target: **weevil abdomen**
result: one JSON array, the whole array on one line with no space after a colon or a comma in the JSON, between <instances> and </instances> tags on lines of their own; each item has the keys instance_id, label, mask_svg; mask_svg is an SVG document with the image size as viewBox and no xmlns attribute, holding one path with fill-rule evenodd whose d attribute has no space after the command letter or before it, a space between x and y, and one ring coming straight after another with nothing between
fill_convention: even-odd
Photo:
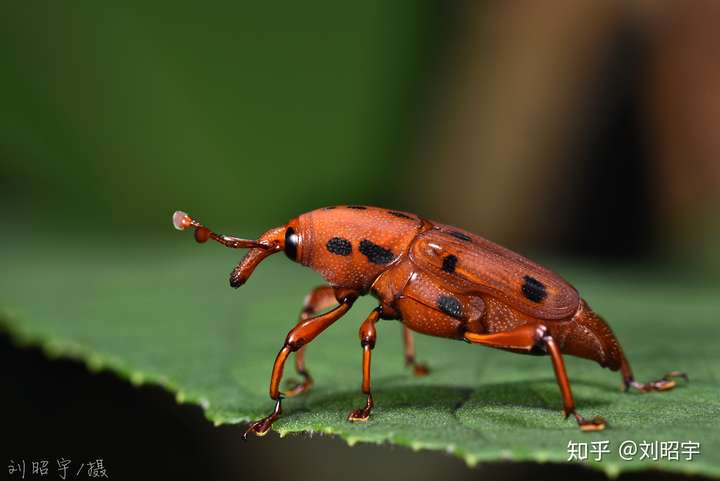
<instances>
[{"instance_id":1,"label":"weevil abdomen","mask_svg":"<svg viewBox=\"0 0 720 481\"><path fill-rule=\"evenodd\" d=\"M620 369L623 363L624 355L621 347L609 325L597 314L593 311L585 301L581 299L579 308L569 321L564 323L547 323L557 341L563 353L595 361L613 371Z\"/></svg>"}]
</instances>

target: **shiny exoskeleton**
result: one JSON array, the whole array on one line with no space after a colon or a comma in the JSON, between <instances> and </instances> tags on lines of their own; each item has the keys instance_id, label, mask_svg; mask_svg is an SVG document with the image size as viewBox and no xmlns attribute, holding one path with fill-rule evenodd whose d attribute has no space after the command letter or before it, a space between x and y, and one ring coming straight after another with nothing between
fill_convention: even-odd
<instances>
[{"instance_id":1,"label":"shiny exoskeleton","mask_svg":"<svg viewBox=\"0 0 720 481\"><path fill-rule=\"evenodd\" d=\"M518 254L464 230L430 221L410 213L365 206L348 205L323 208L303 214L281 227L270 229L255 241L216 234L183 212L176 212L172 220L177 229L195 228L195 239L201 243L211 238L229 247L251 249L230 275L230 283L234 288L244 284L259 263L272 254L282 251L291 259L320 273L329 285L314 288L307 297L297 325L289 332L273 366L270 384L270 397L276 402L274 412L251 425L247 432L264 435L281 413L281 397L296 395L312 387L313 381L304 364L304 347L348 311L359 296L371 294L380 302L360 326L359 334L362 350L362 390L367 396L366 405L349 413L348 421L367 421L373 407L370 380L371 353L376 341L376 322L381 319L397 319L404 324L405 360L418 376L428 373L427 367L416 362L410 330L434 336L455 339L520 353L550 355L564 403L563 412L566 418L572 414L583 431L603 430L607 423L599 415L589 420L577 413L561 353L593 360L614 371L620 370L625 390L633 388L643 392L672 389L675 385L674 377L688 378L683 372L673 371L656 381L645 383L635 381L629 364L614 334L602 318L595 314L572 286L558 275ZM283 394L279 388L285 361L294 351L296 371L304 380ZM334 305L333 310L316 314Z\"/></svg>"}]
</instances>

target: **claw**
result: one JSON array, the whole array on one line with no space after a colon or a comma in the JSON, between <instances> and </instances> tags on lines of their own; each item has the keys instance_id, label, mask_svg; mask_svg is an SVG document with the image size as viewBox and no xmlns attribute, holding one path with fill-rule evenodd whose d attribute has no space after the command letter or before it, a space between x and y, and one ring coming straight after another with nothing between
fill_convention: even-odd
<instances>
[{"instance_id":1,"label":"claw","mask_svg":"<svg viewBox=\"0 0 720 481\"><path fill-rule=\"evenodd\" d=\"M591 432L600 431L604 430L607 425L606 421L603 417L599 416L595 416L589 420L585 418L576 412L573 407L573 409L564 409L563 412L566 418L571 414L575 417L579 427L583 432Z\"/></svg>"},{"instance_id":2,"label":"claw","mask_svg":"<svg viewBox=\"0 0 720 481\"><path fill-rule=\"evenodd\" d=\"M413 372L415 376L420 377L428 375L430 372L429 367L425 364L424 364L417 363L413 365Z\"/></svg>"},{"instance_id":3,"label":"claw","mask_svg":"<svg viewBox=\"0 0 720 481\"><path fill-rule=\"evenodd\" d=\"M625 381L626 390L631 387L640 391L640 392L663 391L673 389L677 384L674 378L680 378L684 379L685 383L689 382L689 379L686 373L679 371L672 371L667 373L660 379L647 383L640 383L634 380Z\"/></svg>"},{"instance_id":4,"label":"claw","mask_svg":"<svg viewBox=\"0 0 720 481\"><path fill-rule=\"evenodd\" d=\"M374 404L371 393L370 395L369 393L365 408L357 409L352 411L348 416L347 420L351 422L366 422L369 418Z\"/></svg>"},{"instance_id":5,"label":"claw","mask_svg":"<svg viewBox=\"0 0 720 481\"><path fill-rule=\"evenodd\" d=\"M578 420L578 424L582 432L591 432L600 431L604 430L607 424L604 418L600 416L594 416L591 420L587 420L581 417Z\"/></svg>"},{"instance_id":6,"label":"claw","mask_svg":"<svg viewBox=\"0 0 720 481\"><path fill-rule=\"evenodd\" d=\"M364 409L357 409L352 411L348 416L348 421L353 422L367 422L370 416L370 411L363 408Z\"/></svg>"},{"instance_id":7,"label":"claw","mask_svg":"<svg viewBox=\"0 0 720 481\"><path fill-rule=\"evenodd\" d=\"M423 363L418 363L412 355L406 355L405 360L405 367L412 367L414 376L420 377L428 375L430 371L429 367Z\"/></svg>"},{"instance_id":8,"label":"claw","mask_svg":"<svg viewBox=\"0 0 720 481\"><path fill-rule=\"evenodd\" d=\"M652 383L655 389L656 390L660 391L669 390L675 387L676 386L676 382L674 380L670 379L670 380L663 379L661 380L657 380Z\"/></svg>"},{"instance_id":9,"label":"claw","mask_svg":"<svg viewBox=\"0 0 720 481\"><path fill-rule=\"evenodd\" d=\"M247 439L248 433L252 433L260 437L265 436L270 429L274 420L275 419L271 419L272 415L262 419L251 424L249 428L248 428L243 435L243 439Z\"/></svg>"},{"instance_id":10,"label":"claw","mask_svg":"<svg viewBox=\"0 0 720 481\"><path fill-rule=\"evenodd\" d=\"M273 422L279 418L282 411L281 408L281 398L278 398L274 410L271 414L266 417L252 423L243 435L243 440L247 440L247 435L251 433L261 437L266 435L272 427Z\"/></svg>"}]
</instances>

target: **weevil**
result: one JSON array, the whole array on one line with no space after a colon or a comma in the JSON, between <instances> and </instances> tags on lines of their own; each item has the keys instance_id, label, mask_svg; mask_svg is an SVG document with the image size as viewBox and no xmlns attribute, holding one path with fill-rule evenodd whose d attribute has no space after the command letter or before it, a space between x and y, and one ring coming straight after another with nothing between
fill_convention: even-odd
<instances>
[{"instance_id":1,"label":"weevil","mask_svg":"<svg viewBox=\"0 0 720 481\"><path fill-rule=\"evenodd\" d=\"M307 295L297 325L289 331L273 365L269 393L276 406L268 416L252 423L245 434L265 435L281 414L282 397L295 396L310 389L314 382L305 365L304 352L307 345L348 311L359 296L370 294L379 301L360 326L359 335L362 352L362 391L367 397L363 407L351 411L347 419L353 422L368 421L374 405L371 389L371 355L376 342L376 323L380 320L400 320L403 324L406 363L419 375L427 374L428 368L416 360L410 331L487 346L517 353L549 355L563 401L563 416L573 415L582 431L600 431L608 424L602 417L584 418L576 409L562 355L567 354L595 361L601 366L621 373L624 390L635 389L641 392L669 390L676 385L675 378L688 378L685 373L673 370L657 381L642 383L635 380L629 363L613 331L566 280L553 272L514 252L468 231L431 221L411 213L368 206L347 205L322 208L298 216L283 226L270 229L255 240L216 234L185 213L177 210L173 216L173 224L179 230L195 228L195 240L202 243L212 239L227 247L250 249L230 274L230 285L235 288L244 284L261 261L271 255L282 251L292 260L317 271L328 284L316 287ZM280 384L285 364L291 353L295 353L295 369L304 380L281 394Z\"/></svg>"}]
</instances>

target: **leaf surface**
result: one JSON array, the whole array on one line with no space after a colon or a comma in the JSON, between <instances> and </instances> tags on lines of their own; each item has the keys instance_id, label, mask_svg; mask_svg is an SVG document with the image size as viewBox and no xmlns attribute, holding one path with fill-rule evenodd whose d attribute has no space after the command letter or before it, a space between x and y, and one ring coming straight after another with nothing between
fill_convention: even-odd
<instances>
[{"instance_id":1,"label":"leaf surface","mask_svg":"<svg viewBox=\"0 0 720 481\"><path fill-rule=\"evenodd\" d=\"M619 376L589 361L565 357L579 412L586 416L603 415L611 426L601 433L582 433L560 414L562 404L549 358L517 355L449 340L416 335L418 359L431 365L431 376L415 378L404 368L400 323L381 320L372 366L375 407L370 422L354 425L345 420L349 410L363 405L360 368L361 352L356 329L375 304L370 297L359 300L349 314L317 338L307 349L307 363L317 385L302 397L284 400L284 417L273 426L282 434L311 431L337 434L350 442L387 442L416 448L443 450L464 458L469 463L499 460L567 461L569 441L609 441L610 452L599 462L586 463L613 475L628 469L652 468L720 476L720 402L717 340L720 300L711 286L646 274L611 272L568 266L561 272L610 323L628 354L638 380L652 380L673 369L688 371L692 383L664 393L621 393ZM110 369L134 383L154 382L176 393L179 401L201 404L209 420L218 424L248 421L266 415L273 406L267 394L271 366L288 330L295 324L303 296L322 279L279 255L265 261L246 285L236 291L228 287L227 275L241 254L214 245L195 246L187 238L169 237L164 244L154 243L139 247L122 240L41 243L26 239L3 239L4 264L0 287L0 320L18 342L41 346L49 355L79 358L92 369ZM617 451L622 441L699 441L701 452L693 461L640 459L640 448L632 461L621 460ZM284 379L296 378L290 361Z\"/></svg>"}]
</instances>

